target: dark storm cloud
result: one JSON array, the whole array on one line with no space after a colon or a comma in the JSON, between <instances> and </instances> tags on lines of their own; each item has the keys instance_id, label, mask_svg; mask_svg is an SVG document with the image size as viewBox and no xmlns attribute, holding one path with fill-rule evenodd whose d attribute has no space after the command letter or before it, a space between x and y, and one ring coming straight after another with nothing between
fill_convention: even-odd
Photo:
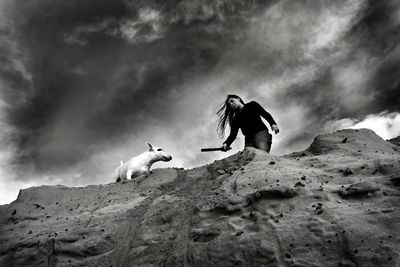
<instances>
[{"instance_id":1,"label":"dark storm cloud","mask_svg":"<svg viewBox=\"0 0 400 267\"><path fill-rule=\"evenodd\" d=\"M364 16L354 28L349 33L347 37L353 44L353 54L357 55L360 51L366 54L363 56L375 61L376 65L367 86L366 92L371 95L374 99L370 104L363 109L360 115L364 115L368 112L376 113L386 109L390 111L400 111L399 105L400 93L399 87L400 85L400 78L398 74L400 70L400 33L399 29L400 23L399 17L400 5L397 1L387 1L383 2L371 1L369 7Z\"/></svg>"},{"instance_id":2,"label":"dark storm cloud","mask_svg":"<svg viewBox=\"0 0 400 267\"><path fill-rule=\"evenodd\" d=\"M301 66L318 66L313 71L309 73L308 78L285 88L281 93L277 93L277 103L293 106L298 106L306 119L302 121L303 125L300 132L289 137L284 142L292 148L296 146L300 148L306 138L310 140L317 134L325 132L331 122L346 118L354 118L361 120L370 114L380 113L385 110L392 112L399 112L400 89L399 91L400 78L398 74L400 69L400 32L398 31L400 24L399 16L400 6L397 1L371 1L365 3L359 8L350 12L343 12L344 16L353 16L348 25L337 40L322 51L325 58L323 61L316 60L319 56L316 52L311 63L294 61ZM298 51L299 56L295 56L296 60L305 59L306 50L301 50L308 47L300 41L299 48L289 49L293 52ZM340 21L340 12L336 19Z\"/></svg>"},{"instance_id":3,"label":"dark storm cloud","mask_svg":"<svg viewBox=\"0 0 400 267\"><path fill-rule=\"evenodd\" d=\"M27 81L17 72L11 68L1 77L10 84L11 90L21 92L6 109L7 120L14 131L13 139L16 149L16 155L13 161L30 170L55 172L87 160L105 143L116 141L127 136L136 136L143 131L144 126L150 124L158 125L172 119L171 104L181 100L179 86L185 79L206 73L218 63L225 50L234 43L238 33L246 27L247 15L252 16L264 3L237 1L177 1L166 4L162 1L31 1L10 4L11 18L16 31L8 37L18 43L18 49L24 53L27 59L24 65L32 79ZM4 91L4 98L9 99L14 93ZM5 53L8 59L14 56L10 53ZM17 102L21 98L25 98L24 102Z\"/></svg>"}]
</instances>

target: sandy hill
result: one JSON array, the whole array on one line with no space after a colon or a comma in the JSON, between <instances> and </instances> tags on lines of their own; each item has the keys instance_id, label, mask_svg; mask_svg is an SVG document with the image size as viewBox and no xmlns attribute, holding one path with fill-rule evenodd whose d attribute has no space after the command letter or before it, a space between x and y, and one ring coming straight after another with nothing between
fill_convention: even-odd
<instances>
[{"instance_id":1,"label":"sandy hill","mask_svg":"<svg viewBox=\"0 0 400 267\"><path fill-rule=\"evenodd\" d=\"M284 156L274 156L255 149L247 149L229 157L195 169L157 169L145 179L130 180L124 183L88 186L83 188L71 188L63 186L43 186L21 190L17 200L10 204L0 207L0 266L34 265L39 266L400 266L400 147L382 139L370 130L343 130L334 133L318 136L307 150Z\"/></svg>"}]
</instances>

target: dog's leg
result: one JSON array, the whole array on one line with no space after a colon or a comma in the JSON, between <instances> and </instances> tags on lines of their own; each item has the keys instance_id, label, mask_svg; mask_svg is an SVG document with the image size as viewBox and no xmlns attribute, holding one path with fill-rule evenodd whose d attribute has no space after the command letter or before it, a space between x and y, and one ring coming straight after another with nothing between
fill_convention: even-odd
<instances>
[{"instance_id":1,"label":"dog's leg","mask_svg":"<svg viewBox=\"0 0 400 267\"><path fill-rule=\"evenodd\" d=\"M136 183L140 183L147 178L148 174L146 173L142 173L142 174L133 178L135 182Z\"/></svg>"},{"instance_id":2,"label":"dog's leg","mask_svg":"<svg viewBox=\"0 0 400 267\"><path fill-rule=\"evenodd\" d=\"M132 176L133 171L129 169L128 170L126 174L126 179L129 179L130 180Z\"/></svg>"}]
</instances>

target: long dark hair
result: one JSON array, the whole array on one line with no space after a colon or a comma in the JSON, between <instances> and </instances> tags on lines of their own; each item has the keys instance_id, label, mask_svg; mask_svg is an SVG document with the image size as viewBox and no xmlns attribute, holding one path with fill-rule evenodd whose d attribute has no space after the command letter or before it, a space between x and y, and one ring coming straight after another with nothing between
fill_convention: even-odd
<instances>
[{"instance_id":1,"label":"long dark hair","mask_svg":"<svg viewBox=\"0 0 400 267\"><path fill-rule=\"evenodd\" d=\"M227 97L223 104L221 106L216 113L218 115L217 124L217 131L221 137L223 137L225 132L226 126L229 123L230 128L231 127L232 121L236 113L233 109L231 109L227 103L230 98L234 98L238 99L244 106L244 104L243 100L240 97L236 95L230 94L231 95L227 95Z\"/></svg>"}]
</instances>

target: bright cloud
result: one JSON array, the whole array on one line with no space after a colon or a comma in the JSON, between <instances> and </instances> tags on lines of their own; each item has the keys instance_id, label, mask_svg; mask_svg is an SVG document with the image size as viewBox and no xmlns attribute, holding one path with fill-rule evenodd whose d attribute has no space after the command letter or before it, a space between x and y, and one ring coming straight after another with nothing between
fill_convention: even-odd
<instances>
[{"instance_id":1,"label":"bright cloud","mask_svg":"<svg viewBox=\"0 0 400 267\"><path fill-rule=\"evenodd\" d=\"M367 116L362 120L353 119L349 118L342 119L334 122L327 122L325 129L332 131L347 128L355 129L366 128L373 130L374 132L385 140L394 138L400 135L400 113L395 112L391 113L384 112L377 114L371 114Z\"/></svg>"},{"instance_id":2,"label":"bright cloud","mask_svg":"<svg viewBox=\"0 0 400 267\"><path fill-rule=\"evenodd\" d=\"M129 18L125 18L119 21L112 18L107 18L99 22L83 25L76 28L73 33L67 34L64 37L64 41L69 44L85 45L87 42L86 38L89 34L103 32L108 35L121 38L131 43L149 43L163 37L166 30L163 18L160 12L156 10L148 8L141 8L139 12L138 18L134 19Z\"/></svg>"}]
</instances>

